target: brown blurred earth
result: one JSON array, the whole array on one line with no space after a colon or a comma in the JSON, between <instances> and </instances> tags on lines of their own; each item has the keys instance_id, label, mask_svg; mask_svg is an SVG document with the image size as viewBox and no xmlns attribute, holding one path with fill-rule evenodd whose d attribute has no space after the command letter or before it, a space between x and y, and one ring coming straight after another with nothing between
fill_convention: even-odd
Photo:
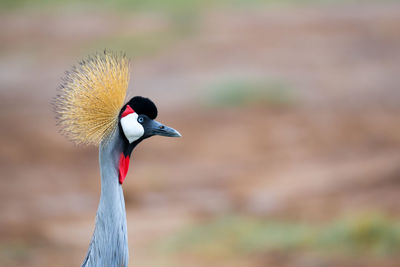
<instances>
[{"instance_id":1,"label":"brown blurred earth","mask_svg":"<svg viewBox=\"0 0 400 267\"><path fill-rule=\"evenodd\" d=\"M291 6L268 8L215 8L203 11L192 18L181 17L177 20L159 13L58 12L33 10L3 12L0 18L0 124L0 266L79 266L85 254L93 229L100 188L96 147L75 147L57 132L49 103L65 70L87 53L106 48L127 50L134 63L129 95L146 95L159 104L159 120L179 130L184 136L180 139L154 138L142 144L135 150L124 188L127 210L131 263L135 266L399 266L399 247L388 253L371 253L367 250L343 253L330 248L321 251L313 249L268 249L251 253L220 253L220 248L207 245L207 251L162 250L162 243L194 225L207 224L217 218L233 215L259 221L286 221L317 225L325 225L344 217L378 213L397 222L400 210L400 127L399 123L400 7L396 2L367 4ZM257 89L242 92L241 87Z\"/></svg>"}]
</instances>

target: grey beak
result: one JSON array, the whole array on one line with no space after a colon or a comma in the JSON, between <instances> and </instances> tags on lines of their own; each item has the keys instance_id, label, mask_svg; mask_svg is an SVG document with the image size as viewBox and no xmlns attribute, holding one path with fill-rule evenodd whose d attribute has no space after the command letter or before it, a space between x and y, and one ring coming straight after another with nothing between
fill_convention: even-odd
<instances>
[{"instance_id":1,"label":"grey beak","mask_svg":"<svg viewBox=\"0 0 400 267\"><path fill-rule=\"evenodd\" d=\"M178 131L174 129L164 125L154 120L153 119L151 127L151 131L153 135L157 135L169 137L181 137L181 135Z\"/></svg>"}]
</instances>

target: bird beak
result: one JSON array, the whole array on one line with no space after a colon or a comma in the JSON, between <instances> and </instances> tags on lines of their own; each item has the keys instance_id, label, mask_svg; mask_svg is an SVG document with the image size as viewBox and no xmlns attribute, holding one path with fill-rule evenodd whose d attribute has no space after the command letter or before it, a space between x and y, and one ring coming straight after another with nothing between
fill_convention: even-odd
<instances>
[{"instance_id":1,"label":"bird beak","mask_svg":"<svg viewBox=\"0 0 400 267\"><path fill-rule=\"evenodd\" d=\"M154 120L153 120L151 124L151 134L153 135L157 135L169 137L181 137L181 135L178 131L174 129L164 125Z\"/></svg>"}]
</instances>

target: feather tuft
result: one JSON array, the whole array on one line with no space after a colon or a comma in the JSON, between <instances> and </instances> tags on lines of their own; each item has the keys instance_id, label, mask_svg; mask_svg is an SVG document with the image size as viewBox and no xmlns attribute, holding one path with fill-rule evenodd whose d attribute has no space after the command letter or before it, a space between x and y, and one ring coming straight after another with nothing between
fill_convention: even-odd
<instances>
[{"instance_id":1,"label":"feather tuft","mask_svg":"<svg viewBox=\"0 0 400 267\"><path fill-rule=\"evenodd\" d=\"M71 70L66 72L53 103L57 121L62 133L68 138L78 144L93 144L97 145L103 140L108 138L118 125L118 117L120 110L123 106L129 81L129 76L130 64L128 59L125 54L112 52L106 50L104 53L97 53L86 58L77 65L73 66Z\"/></svg>"}]
</instances>

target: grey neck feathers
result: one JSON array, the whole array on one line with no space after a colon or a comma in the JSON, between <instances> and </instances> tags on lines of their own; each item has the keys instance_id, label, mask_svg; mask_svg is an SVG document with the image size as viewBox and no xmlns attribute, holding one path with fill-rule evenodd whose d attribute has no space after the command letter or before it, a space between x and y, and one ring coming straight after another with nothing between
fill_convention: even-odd
<instances>
[{"instance_id":1,"label":"grey neck feathers","mask_svg":"<svg viewBox=\"0 0 400 267\"><path fill-rule=\"evenodd\" d=\"M122 187L119 183L118 174L118 167L120 154L123 149L123 143L121 140L118 127L110 138L100 144L99 152L99 156L101 179L101 195L96 218L96 223L95 228L87 254L82 266L87 267L124 267L128 266L129 255L127 233L125 205Z\"/></svg>"}]
</instances>

